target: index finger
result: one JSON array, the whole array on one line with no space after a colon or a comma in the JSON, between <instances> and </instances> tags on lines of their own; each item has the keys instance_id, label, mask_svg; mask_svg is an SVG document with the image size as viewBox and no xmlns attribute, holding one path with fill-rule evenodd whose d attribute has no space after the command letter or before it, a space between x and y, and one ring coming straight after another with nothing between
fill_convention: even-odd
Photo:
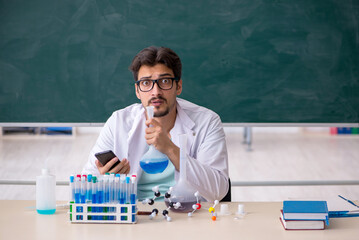
<instances>
[{"instance_id":1,"label":"index finger","mask_svg":"<svg viewBox=\"0 0 359 240\"><path fill-rule=\"evenodd\" d=\"M130 169L130 165L128 160L125 158L123 159L122 160L118 165L112 169L110 173L118 173L122 174L124 173L128 173Z\"/></svg>"},{"instance_id":2,"label":"index finger","mask_svg":"<svg viewBox=\"0 0 359 240\"><path fill-rule=\"evenodd\" d=\"M113 170L111 168L116 165L120 163L119 158L117 157L115 157L112 159L103 166L103 170L106 172L110 172L108 171Z\"/></svg>"},{"instance_id":3,"label":"index finger","mask_svg":"<svg viewBox=\"0 0 359 240\"><path fill-rule=\"evenodd\" d=\"M146 120L146 122L145 122L148 127L151 125L154 126L160 126L159 122L157 121L153 118Z\"/></svg>"}]
</instances>

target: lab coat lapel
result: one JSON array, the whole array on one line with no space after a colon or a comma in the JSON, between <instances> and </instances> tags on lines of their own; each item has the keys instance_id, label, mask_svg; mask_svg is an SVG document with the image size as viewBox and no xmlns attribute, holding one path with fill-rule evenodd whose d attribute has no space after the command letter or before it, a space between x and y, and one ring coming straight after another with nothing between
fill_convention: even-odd
<instances>
[{"instance_id":1,"label":"lab coat lapel","mask_svg":"<svg viewBox=\"0 0 359 240\"><path fill-rule=\"evenodd\" d=\"M172 136L172 141L175 142L173 143L179 147L179 137L178 135L182 134L186 134L187 136L187 153L191 156L193 156L192 150L194 141L195 133L192 129L194 128L195 124L184 111L178 101L177 102L177 115L173 133L176 136ZM175 178L177 182L180 176L179 171L175 170Z\"/></svg>"},{"instance_id":2,"label":"lab coat lapel","mask_svg":"<svg viewBox=\"0 0 359 240\"><path fill-rule=\"evenodd\" d=\"M186 134L187 136L187 148L188 154L192 156L192 148L194 141L195 136L196 134L193 129L195 125L195 123L190 118L184 111L181 106L177 100L177 117L176 122L178 129L178 130L177 134ZM179 141L178 136L176 136L176 140L175 144L179 147Z\"/></svg>"}]
</instances>

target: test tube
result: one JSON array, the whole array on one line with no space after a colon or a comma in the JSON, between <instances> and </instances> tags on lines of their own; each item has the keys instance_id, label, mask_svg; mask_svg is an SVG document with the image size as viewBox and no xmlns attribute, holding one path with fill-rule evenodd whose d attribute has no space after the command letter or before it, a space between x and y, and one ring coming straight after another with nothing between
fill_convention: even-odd
<instances>
[{"instance_id":1,"label":"test tube","mask_svg":"<svg viewBox=\"0 0 359 240\"><path fill-rule=\"evenodd\" d=\"M108 203L109 201L109 173L106 173L106 175L104 175L103 183L104 199L104 203Z\"/></svg>"},{"instance_id":2,"label":"test tube","mask_svg":"<svg viewBox=\"0 0 359 240\"><path fill-rule=\"evenodd\" d=\"M109 203L109 173L106 173L103 178L103 184L104 198L104 202L102 203ZM108 207L103 207L103 212L108 212ZM107 216L103 216L103 220L107 220L108 219Z\"/></svg>"},{"instance_id":3,"label":"test tube","mask_svg":"<svg viewBox=\"0 0 359 240\"><path fill-rule=\"evenodd\" d=\"M98 177L97 186L97 203L102 204L104 201L104 197L103 184L103 180L102 176L100 176Z\"/></svg>"},{"instance_id":4,"label":"test tube","mask_svg":"<svg viewBox=\"0 0 359 240\"><path fill-rule=\"evenodd\" d=\"M103 182L103 177L101 176L99 176L97 186L97 196L98 194L97 202L98 204L102 204L104 201L104 195L103 184L104 180ZM103 212L103 207L98 207L97 210L97 212ZM103 216L98 216L98 220L103 220Z\"/></svg>"},{"instance_id":5,"label":"test tube","mask_svg":"<svg viewBox=\"0 0 359 240\"><path fill-rule=\"evenodd\" d=\"M120 185L120 174L116 174L115 178L115 182L114 186L115 190L114 199L115 197L115 203L119 203Z\"/></svg>"},{"instance_id":6,"label":"test tube","mask_svg":"<svg viewBox=\"0 0 359 240\"><path fill-rule=\"evenodd\" d=\"M115 178L114 174L111 174L109 178L109 201L110 203L114 203L114 178Z\"/></svg>"},{"instance_id":7,"label":"test tube","mask_svg":"<svg viewBox=\"0 0 359 240\"><path fill-rule=\"evenodd\" d=\"M125 203L130 203L130 191L131 193L130 186L131 188L130 181L130 177L127 176L126 179L126 198Z\"/></svg>"},{"instance_id":8,"label":"test tube","mask_svg":"<svg viewBox=\"0 0 359 240\"><path fill-rule=\"evenodd\" d=\"M80 203L81 187L81 175L77 175L75 179L75 203Z\"/></svg>"},{"instance_id":9,"label":"test tube","mask_svg":"<svg viewBox=\"0 0 359 240\"><path fill-rule=\"evenodd\" d=\"M126 198L126 194L125 183L126 179L124 175L121 175L120 180L120 204L125 204Z\"/></svg>"},{"instance_id":10,"label":"test tube","mask_svg":"<svg viewBox=\"0 0 359 240\"><path fill-rule=\"evenodd\" d=\"M113 174L113 182L114 180L113 185L113 194L114 202L116 202L115 194L116 190L116 186L115 183L116 175L118 175L113 173L112 176Z\"/></svg>"},{"instance_id":11,"label":"test tube","mask_svg":"<svg viewBox=\"0 0 359 240\"><path fill-rule=\"evenodd\" d=\"M109 179L109 202L113 204L114 204L115 201L114 194L115 196L114 192L114 188L115 184L114 179L115 181L115 174L113 173L111 173ZM110 207L108 211L112 213L115 212L115 207ZM114 216L109 216L108 219L110 220L114 220Z\"/></svg>"},{"instance_id":12,"label":"test tube","mask_svg":"<svg viewBox=\"0 0 359 240\"><path fill-rule=\"evenodd\" d=\"M97 203L97 178L98 177L94 176L92 178L92 203Z\"/></svg>"},{"instance_id":13,"label":"test tube","mask_svg":"<svg viewBox=\"0 0 359 240\"><path fill-rule=\"evenodd\" d=\"M92 176L90 173L87 177L87 181L86 194L86 200L87 202L91 202L92 200Z\"/></svg>"},{"instance_id":14,"label":"test tube","mask_svg":"<svg viewBox=\"0 0 359 240\"><path fill-rule=\"evenodd\" d=\"M87 183L86 179L86 175L82 175L81 180L81 203L86 203L86 187Z\"/></svg>"},{"instance_id":15,"label":"test tube","mask_svg":"<svg viewBox=\"0 0 359 240\"><path fill-rule=\"evenodd\" d=\"M71 175L70 178L70 183L69 181L70 189L70 202L74 202L75 200L75 186L74 179L75 179L73 175Z\"/></svg>"},{"instance_id":16,"label":"test tube","mask_svg":"<svg viewBox=\"0 0 359 240\"><path fill-rule=\"evenodd\" d=\"M97 178L98 177L94 176L92 178L92 203L95 204L97 203ZM97 207L92 207L92 212L97 212ZM94 221L95 220L98 220L98 216L93 216Z\"/></svg>"},{"instance_id":17,"label":"test tube","mask_svg":"<svg viewBox=\"0 0 359 240\"><path fill-rule=\"evenodd\" d=\"M131 188L130 203L132 204L136 204L137 192L137 188L136 175L132 175L131 180Z\"/></svg>"}]
</instances>

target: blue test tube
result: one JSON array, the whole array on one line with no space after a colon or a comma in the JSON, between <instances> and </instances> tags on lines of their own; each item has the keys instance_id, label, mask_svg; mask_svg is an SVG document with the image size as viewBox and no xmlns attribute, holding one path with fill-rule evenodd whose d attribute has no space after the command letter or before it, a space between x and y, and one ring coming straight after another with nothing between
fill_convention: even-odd
<instances>
[{"instance_id":1,"label":"blue test tube","mask_svg":"<svg viewBox=\"0 0 359 240\"><path fill-rule=\"evenodd\" d=\"M97 199L97 203L100 204L104 203L104 195L103 184L104 180L103 182L103 177L101 176L100 175L98 180L97 187L97 193L98 197ZM103 212L103 207L98 207L97 210L97 212ZM98 220L103 220L103 216L98 216Z\"/></svg>"},{"instance_id":2,"label":"blue test tube","mask_svg":"<svg viewBox=\"0 0 359 240\"><path fill-rule=\"evenodd\" d=\"M116 203L115 202L114 193L114 189L115 181L114 183L115 177L114 173L113 175L112 173L109 177L109 202L112 204ZM110 207L109 210L109 212L113 213L115 210L115 208L114 207ZM109 216L109 220L114 220L114 217L113 216Z\"/></svg>"},{"instance_id":3,"label":"blue test tube","mask_svg":"<svg viewBox=\"0 0 359 240\"><path fill-rule=\"evenodd\" d=\"M73 175L71 175L70 178L70 183L69 181L70 189L70 202L74 202L75 200L75 186L74 179L75 179Z\"/></svg>"},{"instance_id":4,"label":"blue test tube","mask_svg":"<svg viewBox=\"0 0 359 240\"><path fill-rule=\"evenodd\" d=\"M109 188L109 173L107 173L104 175L103 182L104 198L104 203L109 203L109 197L110 193ZM108 212L108 207L104 207L103 210L103 212ZM105 216L104 215L103 220L107 220L108 218L109 217Z\"/></svg>"},{"instance_id":5,"label":"blue test tube","mask_svg":"<svg viewBox=\"0 0 359 240\"><path fill-rule=\"evenodd\" d=\"M110 177L110 182L109 180L110 186L110 201L111 203L115 203L115 174L111 174Z\"/></svg>"},{"instance_id":6,"label":"blue test tube","mask_svg":"<svg viewBox=\"0 0 359 240\"><path fill-rule=\"evenodd\" d=\"M77 177L75 179L75 203L78 203L76 204L80 203L81 193L81 175L77 175Z\"/></svg>"},{"instance_id":7,"label":"blue test tube","mask_svg":"<svg viewBox=\"0 0 359 240\"><path fill-rule=\"evenodd\" d=\"M132 175L131 180L131 188L130 203L132 204L136 204L137 192L137 188L136 175Z\"/></svg>"},{"instance_id":8,"label":"blue test tube","mask_svg":"<svg viewBox=\"0 0 359 240\"><path fill-rule=\"evenodd\" d=\"M97 186L97 203L102 204L104 202L104 198L103 183L103 178L100 176L99 175Z\"/></svg>"},{"instance_id":9,"label":"blue test tube","mask_svg":"<svg viewBox=\"0 0 359 240\"><path fill-rule=\"evenodd\" d=\"M115 186L114 184L115 192L114 196L115 200L115 203L119 203L120 197L120 174L116 174L115 181Z\"/></svg>"},{"instance_id":10,"label":"blue test tube","mask_svg":"<svg viewBox=\"0 0 359 240\"><path fill-rule=\"evenodd\" d=\"M81 178L81 202L82 204L86 203L86 186L87 184L86 175L83 175Z\"/></svg>"},{"instance_id":11,"label":"blue test tube","mask_svg":"<svg viewBox=\"0 0 359 240\"><path fill-rule=\"evenodd\" d=\"M90 173L87 177L87 181L86 194L86 202L91 202L92 200L92 176Z\"/></svg>"},{"instance_id":12,"label":"blue test tube","mask_svg":"<svg viewBox=\"0 0 359 240\"><path fill-rule=\"evenodd\" d=\"M126 191L125 186L126 188L125 183L126 179L124 175L121 175L120 180L120 204L125 204L126 200Z\"/></svg>"},{"instance_id":13,"label":"blue test tube","mask_svg":"<svg viewBox=\"0 0 359 240\"><path fill-rule=\"evenodd\" d=\"M109 192L110 194L109 187L109 175L107 172L105 176L104 174L103 184L104 196L104 203L108 203L109 201Z\"/></svg>"},{"instance_id":14,"label":"blue test tube","mask_svg":"<svg viewBox=\"0 0 359 240\"><path fill-rule=\"evenodd\" d=\"M92 178L92 204L96 204L97 202L97 178L98 177L94 176ZM92 207L92 212L97 212L97 207ZM94 221L95 220L98 220L98 216L93 216Z\"/></svg>"},{"instance_id":15,"label":"blue test tube","mask_svg":"<svg viewBox=\"0 0 359 240\"><path fill-rule=\"evenodd\" d=\"M131 186L130 181L130 177L127 176L126 179L126 201L125 201L128 205L130 202L130 190L131 192L130 188Z\"/></svg>"},{"instance_id":16,"label":"blue test tube","mask_svg":"<svg viewBox=\"0 0 359 240\"><path fill-rule=\"evenodd\" d=\"M112 203L113 201L113 196L114 192L113 194L114 180L114 176L115 175L111 174L110 173L108 182L109 198L109 203Z\"/></svg>"}]
</instances>

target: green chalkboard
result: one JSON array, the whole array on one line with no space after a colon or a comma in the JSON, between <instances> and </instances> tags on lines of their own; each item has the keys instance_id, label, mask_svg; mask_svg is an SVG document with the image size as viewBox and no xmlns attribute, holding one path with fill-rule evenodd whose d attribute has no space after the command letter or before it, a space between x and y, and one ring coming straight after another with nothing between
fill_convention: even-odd
<instances>
[{"instance_id":1,"label":"green chalkboard","mask_svg":"<svg viewBox=\"0 0 359 240\"><path fill-rule=\"evenodd\" d=\"M189 0L182 1L106 0L0 0L0 123L92 123L105 122L112 112L138 101L135 96L132 75L128 69L134 55L145 47L152 45L170 47L179 54L183 62L183 98L207 107L218 113L224 122L251 123L359 123L359 1L351 0Z\"/></svg>"}]
</instances>

